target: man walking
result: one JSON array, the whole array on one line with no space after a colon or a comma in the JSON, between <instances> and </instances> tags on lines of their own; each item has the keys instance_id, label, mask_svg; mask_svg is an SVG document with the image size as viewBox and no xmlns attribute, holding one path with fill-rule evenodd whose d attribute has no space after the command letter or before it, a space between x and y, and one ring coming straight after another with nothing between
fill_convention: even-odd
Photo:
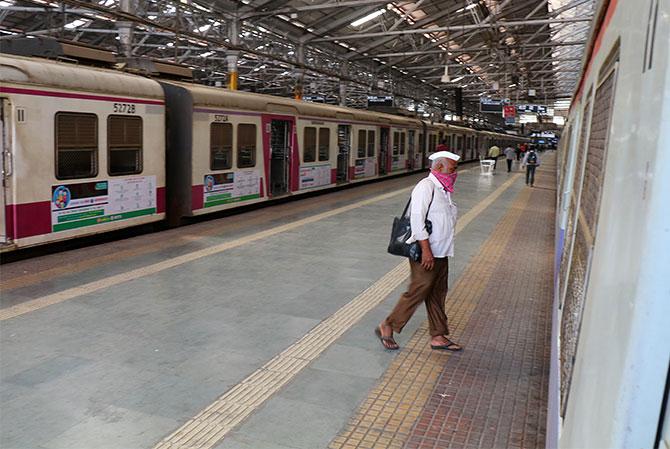
<instances>
[{"instance_id":1,"label":"man walking","mask_svg":"<svg viewBox=\"0 0 670 449\"><path fill-rule=\"evenodd\" d=\"M505 157L506 155L507 169L507 173L511 172L512 164L514 159L516 155L515 150L512 146L507 146L504 151Z\"/></svg>"},{"instance_id":2,"label":"man walking","mask_svg":"<svg viewBox=\"0 0 670 449\"><path fill-rule=\"evenodd\" d=\"M539 156L536 151L534 147L530 147L530 149L526 152L523 160L522 165L526 167L526 185L533 187L535 171L536 167L540 165L540 161Z\"/></svg>"},{"instance_id":3,"label":"man walking","mask_svg":"<svg viewBox=\"0 0 670 449\"><path fill-rule=\"evenodd\" d=\"M444 305L445 299L448 289L448 257L453 257L454 240L457 216L457 209L451 200L457 175L456 169L459 156L448 151L439 151L429 156L432 164L429 176L421 180L412 191L410 215L412 235L407 243L418 241L422 252L420 261L410 261L411 277L409 288L400 298L390 315L379 324L375 331L385 349L394 350L400 348L393 338L393 332L400 333L420 304L424 302L427 308L432 349L440 350L459 351L463 348L446 337L449 333ZM431 223L432 231L427 229L426 222Z\"/></svg>"},{"instance_id":4,"label":"man walking","mask_svg":"<svg viewBox=\"0 0 670 449\"><path fill-rule=\"evenodd\" d=\"M494 161L494 172L497 165L497 159L500 154L500 149L498 146L494 145L492 146L491 146L488 152L488 155L489 159Z\"/></svg>"}]
</instances>

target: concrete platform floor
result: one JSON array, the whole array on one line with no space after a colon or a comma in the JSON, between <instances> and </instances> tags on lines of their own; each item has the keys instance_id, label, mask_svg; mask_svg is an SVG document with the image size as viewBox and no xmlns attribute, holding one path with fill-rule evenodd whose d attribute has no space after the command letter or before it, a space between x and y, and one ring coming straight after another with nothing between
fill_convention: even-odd
<instances>
[{"instance_id":1,"label":"concrete platform floor","mask_svg":"<svg viewBox=\"0 0 670 449\"><path fill-rule=\"evenodd\" d=\"M454 286L446 301L455 339L466 347L461 355L438 354L425 350L425 312L420 310L398 339L403 351L386 352L372 334L372 329L392 307L404 287L408 272L405 261L385 253L392 217L401 211L410 189L424 174L404 177L163 232L0 266L2 277L0 329L0 447L20 449L165 448L215 448L464 447L477 440L478 447L541 446L548 339L544 333L551 302L540 293L551 288L551 255L554 172L548 155L534 190L524 186L519 172L480 176L478 166L462 167L454 197L460 214L455 256L450 262L450 284ZM361 432L371 395L384 399L384 381L411 363L401 383L420 400L408 409L396 407L388 420L407 431L388 438L372 426ZM505 386L505 394L478 394L481 384ZM523 229L531 225L540 243L529 242ZM534 416L534 423L519 425L518 413ZM492 419L509 413L510 404L518 404L523 393L523 405L513 405L513 419ZM487 409L472 407L472 402L498 404ZM454 435L451 423L467 434ZM489 276L482 282L473 275ZM437 422L441 430L428 429Z\"/></svg>"}]
</instances>

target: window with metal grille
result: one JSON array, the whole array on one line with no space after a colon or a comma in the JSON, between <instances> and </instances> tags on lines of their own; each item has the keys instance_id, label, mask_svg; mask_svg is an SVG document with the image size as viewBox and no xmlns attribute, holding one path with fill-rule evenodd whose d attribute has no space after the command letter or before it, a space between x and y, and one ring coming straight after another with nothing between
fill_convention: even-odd
<instances>
[{"instance_id":1,"label":"window with metal grille","mask_svg":"<svg viewBox=\"0 0 670 449\"><path fill-rule=\"evenodd\" d=\"M399 154L399 137L400 133L396 131L393 134L392 150L392 154L395 155Z\"/></svg>"},{"instance_id":2,"label":"window with metal grille","mask_svg":"<svg viewBox=\"0 0 670 449\"><path fill-rule=\"evenodd\" d=\"M315 127L305 127L304 132L304 153L303 160L305 163L312 162L316 161L317 136Z\"/></svg>"},{"instance_id":3,"label":"window with metal grille","mask_svg":"<svg viewBox=\"0 0 670 449\"><path fill-rule=\"evenodd\" d=\"M233 126L229 123L212 123L210 126L210 170L224 170L232 168L233 151L232 147L233 135Z\"/></svg>"},{"instance_id":4,"label":"window with metal grille","mask_svg":"<svg viewBox=\"0 0 670 449\"><path fill-rule=\"evenodd\" d=\"M368 157L374 157L375 155L375 131L371 131L369 130L367 134L367 153Z\"/></svg>"},{"instance_id":5,"label":"window with metal grille","mask_svg":"<svg viewBox=\"0 0 670 449\"><path fill-rule=\"evenodd\" d=\"M360 130L358 131L357 154L357 158L365 158L366 156L367 134L366 130Z\"/></svg>"},{"instance_id":6,"label":"window with metal grille","mask_svg":"<svg viewBox=\"0 0 670 449\"><path fill-rule=\"evenodd\" d=\"M66 112L58 112L55 116L55 166L57 179L73 179L95 177L98 172L98 120L95 114L74 113Z\"/></svg>"},{"instance_id":7,"label":"window with metal grille","mask_svg":"<svg viewBox=\"0 0 670 449\"><path fill-rule=\"evenodd\" d=\"M400 135L399 148L399 153L402 155L404 155L406 150L406 133L404 132L402 132L398 135Z\"/></svg>"},{"instance_id":8,"label":"window with metal grille","mask_svg":"<svg viewBox=\"0 0 670 449\"><path fill-rule=\"evenodd\" d=\"M328 161L330 154L330 128L319 128L319 142L318 146L319 150L319 161Z\"/></svg>"},{"instance_id":9,"label":"window with metal grille","mask_svg":"<svg viewBox=\"0 0 670 449\"><path fill-rule=\"evenodd\" d=\"M248 168L256 166L256 124L239 124L237 130L237 158L238 156L237 164L238 168Z\"/></svg>"},{"instance_id":10,"label":"window with metal grille","mask_svg":"<svg viewBox=\"0 0 670 449\"><path fill-rule=\"evenodd\" d=\"M108 172L110 176L118 175L137 174L142 172L142 118L131 116L124 116L110 115L108 118Z\"/></svg>"}]
</instances>

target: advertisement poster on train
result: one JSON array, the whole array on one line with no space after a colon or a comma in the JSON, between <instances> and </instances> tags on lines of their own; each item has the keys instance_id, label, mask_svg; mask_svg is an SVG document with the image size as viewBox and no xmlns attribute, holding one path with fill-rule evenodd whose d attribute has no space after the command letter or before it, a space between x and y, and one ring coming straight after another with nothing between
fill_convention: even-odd
<instances>
[{"instance_id":1,"label":"advertisement poster on train","mask_svg":"<svg viewBox=\"0 0 670 449\"><path fill-rule=\"evenodd\" d=\"M204 207L210 207L230 203L244 201L260 197L260 185L259 176L256 171L240 171L228 173L210 174L204 176L203 194L204 196L203 201Z\"/></svg>"},{"instance_id":2,"label":"advertisement poster on train","mask_svg":"<svg viewBox=\"0 0 670 449\"><path fill-rule=\"evenodd\" d=\"M154 175L146 177L137 177L52 186L51 216L52 232L56 232L142 216L156 213L156 180Z\"/></svg>"},{"instance_id":3,"label":"advertisement poster on train","mask_svg":"<svg viewBox=\"0 0 670 449\"><path fill-rule=\"evenodd\" d=\"M331 167L328 163L327 165L323 165L303 167L300 168L299 179L299 188L302 189L317 187L327 185L331 183Z\"/></svg>"},{"instance_id":4,"label":"advertisement poster on train","mask_svg":"<svg viewBox=\"0 0 670 449\"><path fill-rule=\"evenodd\" d=\"M357 179L374 176L375 174L375 158L373 157L362 159L357 159L355 163L354 177Z\"/></svg>"}]
</instances>

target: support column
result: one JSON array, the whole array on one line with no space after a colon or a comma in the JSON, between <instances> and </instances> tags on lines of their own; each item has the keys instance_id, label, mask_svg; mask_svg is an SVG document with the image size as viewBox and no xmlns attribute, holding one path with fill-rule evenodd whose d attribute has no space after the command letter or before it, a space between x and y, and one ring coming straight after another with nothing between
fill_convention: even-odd
<instances>
[{"instance_id":1,"label":"support column","mask_svg":"<svg viewBox=\"0 0 670 449\"><path fill-rule=\"evenodd\" d=\"M295 75L294 98L297 100L302 100L303 96L304 74L305 73L303 68L304 64L304 45L299 44L296 51L297 61L300 65L295 71Z\"/></svg>"},{"instance_id":2,"label":"support column","mask_svg":"<svg viewBox=\"0 0 670 449\"><path fill-rule=\"evenodd\" d=\"M347 86L346 81L342 78L347 77L348 75L348 62L344 62L342 65L341 70L342 77L339 81L339 106L346 106Z\"/></svg>"},{"instance_id":3,"label":"support column","mask_svg":"<svg viewBox=\"0 0 670 449\"><path fill-rule=\"evenodd\" d=\"M117 24L118 33L122 52L124 56L128 58L132 56L132 52L133 32L134 26L133 22L123 21L119 21ZM121 0L119 4L119 9L124 12L135 14L136 10L136 4L135 0Z\"/></svg>"},{"instance_id":4,"label":"support column","mask_svg":"<svg viewBox=\"0 0 670 449\"><path fill-rule=\"evenodd\" d=\"M228 88L231 90L238 90L238 61L240 52L236 50L231 50L227 52L228 74ZM231 45L238 47L239 45L239 35L240 23L238 18L234 18L229 24L229 32L228 32Z\"/></svg>"}]
</instances>

